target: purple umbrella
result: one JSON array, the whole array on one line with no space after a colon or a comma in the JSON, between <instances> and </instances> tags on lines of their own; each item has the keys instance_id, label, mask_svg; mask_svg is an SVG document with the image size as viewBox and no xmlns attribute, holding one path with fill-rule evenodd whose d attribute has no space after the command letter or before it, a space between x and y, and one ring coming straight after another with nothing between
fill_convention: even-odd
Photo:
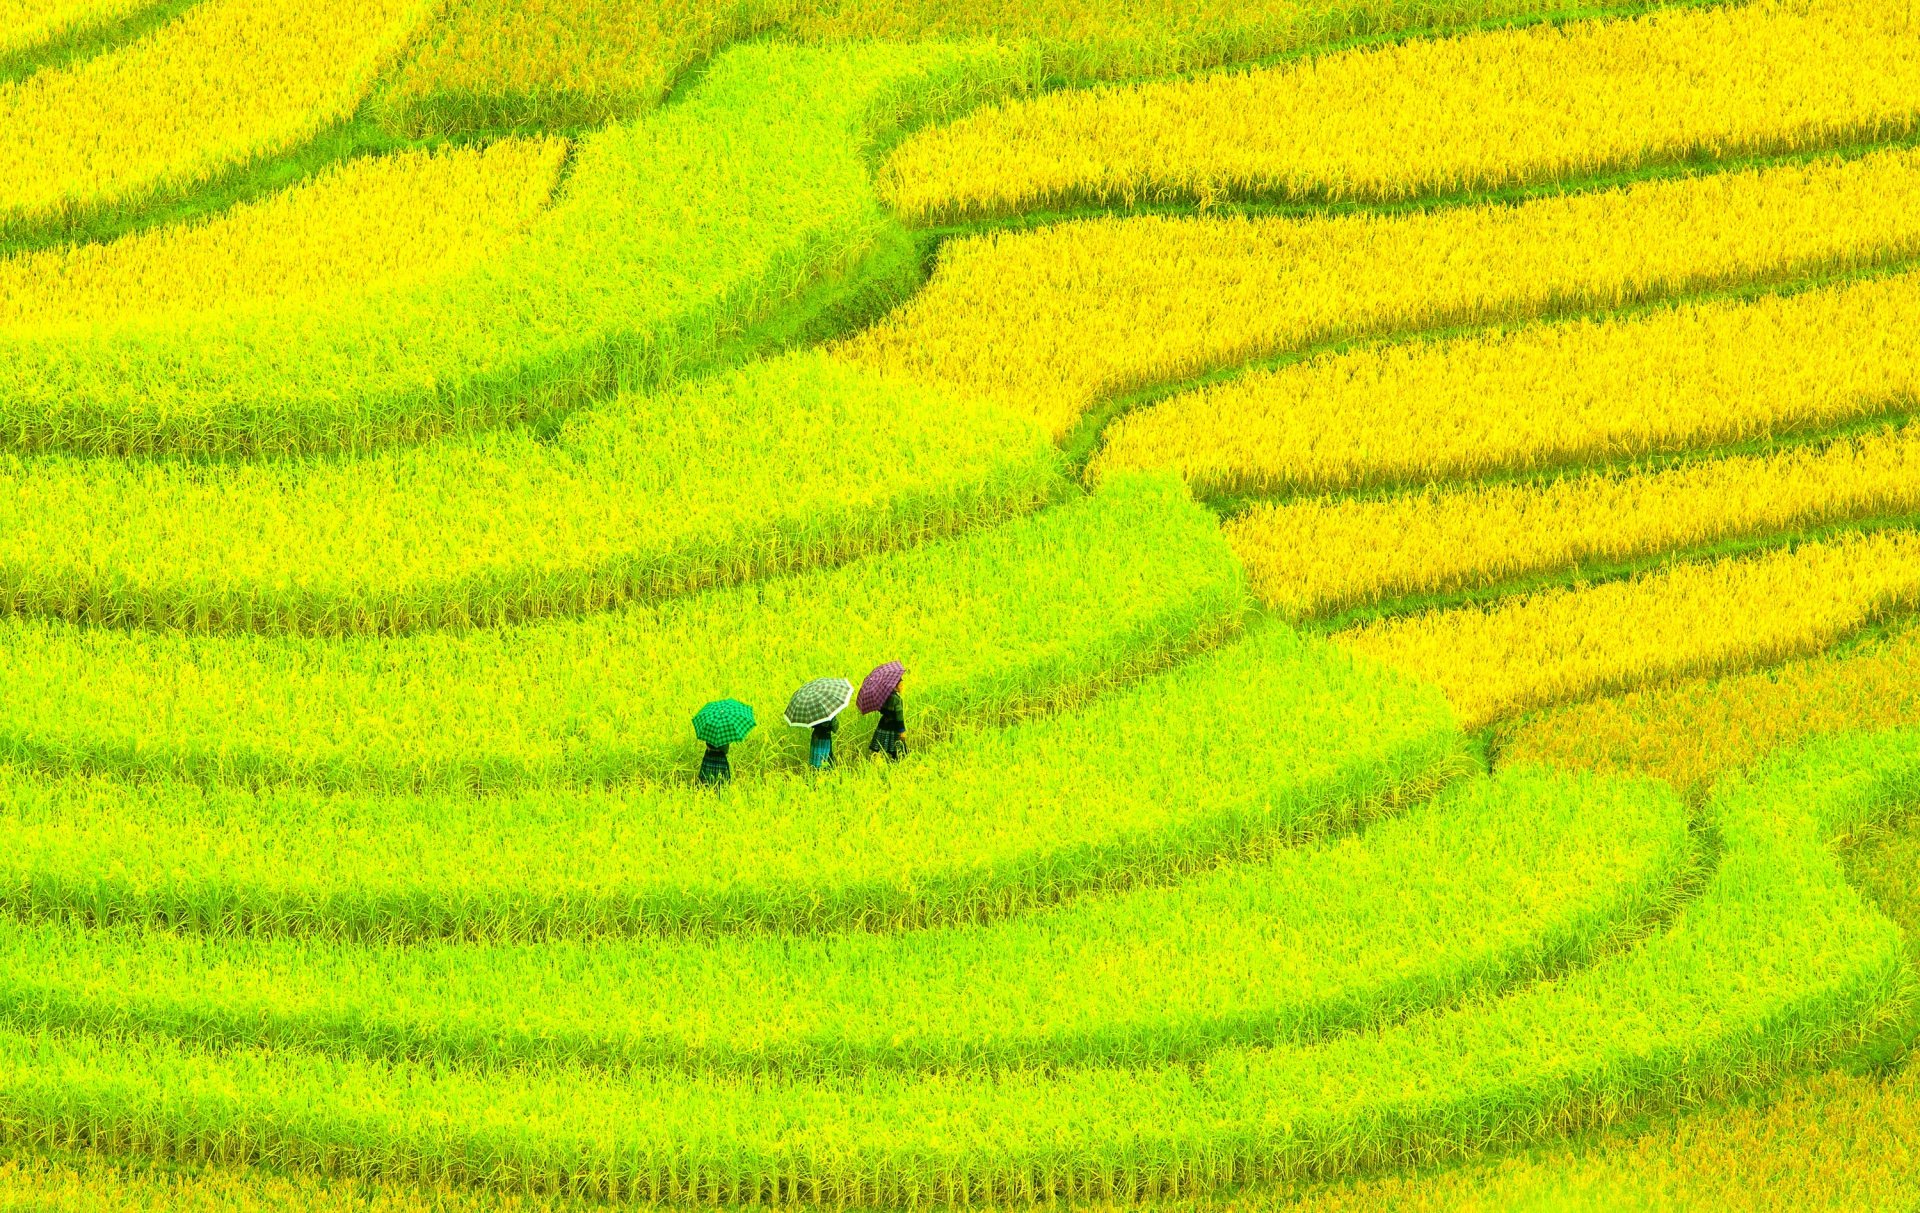
<instances>
[{"instance_id":1,"label":"purple umbrella","mask_svg":"<svg viewBox=\"0 0 1920 1213\"><path fill-rule=\"evenodd\" d=\"M906 670L899 661L891 661L875 668L864 679L858 692L857 705L863 714L877 712L889 697L898 690Z\"/></svg>"}]
</instances>

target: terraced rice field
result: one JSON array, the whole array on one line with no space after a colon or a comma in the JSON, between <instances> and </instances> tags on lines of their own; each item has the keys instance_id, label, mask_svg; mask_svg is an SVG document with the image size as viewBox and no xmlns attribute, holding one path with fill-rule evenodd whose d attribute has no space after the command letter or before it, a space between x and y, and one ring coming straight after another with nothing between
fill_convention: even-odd
<instances>
[{"instance_id":1,"label":"terraced rice field","mask_svg":"<svg viewBox=\"0 0 1920 1213\"><path fill-rule=\"evenodd\" d=\"M564 1210L672 1206L1703 1210L1920 1207L1920 487L1920 16L1902 0L1591 5L1584 0L913 0L67 0L0 4L0 1207L42 1210ZM868 750L872 715L846 708L829 767L781 711L802 683L904 662L905 755ZM711 783L692 717L721 698L758 716Z\"/></svg>"}]
</instances>

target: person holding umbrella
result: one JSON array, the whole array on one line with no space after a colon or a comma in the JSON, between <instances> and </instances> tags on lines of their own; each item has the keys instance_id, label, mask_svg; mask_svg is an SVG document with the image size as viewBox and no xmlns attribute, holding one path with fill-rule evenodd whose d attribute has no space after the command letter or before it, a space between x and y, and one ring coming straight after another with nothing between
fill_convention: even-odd
<instances>
[{"instance_id":1,"label":"person holding umbrella","mask_svg":"<svg viewBox=\"0 0 1920 1213\"><path fill-rule=\"evenodd\" d=\"M899 689L906 671L900 661L890 661L873 669L862 682L858 697L858 706L863 714L878 712L880 717L869 746L869 753L884 753L894 762L906 755L904 709Z\"/></svg>"},{"instance_id":2,"label":"person holding umbrella","mask_svg":"<svg viewBox=\"0 0 1920 1213\"><path fill-rule=\"evenodd\" d=\"M745 738L757 724L751 706L734 699L723 699L708 703L692 718L696 737L706 743L707 749L699 769L699 778L702 783L713 785L727 783L732 779L728 751L730 745Z\"/></svg>"},{"instance_id":3,"label":"person holding umbrella","mask_svg":"<svg viewBox=\"0 0 1920 1213\"><path fill-rule=\"evenodd\" d=\"M853 699L853 685L845 678L817 678L807 683L794 694L785 712L785 720L791 726L812 729L809 763L814 769L822 769L833 765L833 737L837 727L837 717Z\"/></svg>"}]
</instances>

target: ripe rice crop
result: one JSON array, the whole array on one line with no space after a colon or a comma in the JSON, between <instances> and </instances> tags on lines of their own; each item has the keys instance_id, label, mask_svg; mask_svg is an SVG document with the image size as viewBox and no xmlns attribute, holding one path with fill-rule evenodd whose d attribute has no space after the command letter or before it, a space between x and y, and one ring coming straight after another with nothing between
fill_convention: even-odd
<instances>
[{"instance_id":1,"label":"ripe rice crop","mask_svg":"<svg viewBox=\"0 0 1920 1213\"><path fill-rule=\"evenodd\" d=\"M352 103L306 136L9 228L0 173L0 246L101 236L98 248L0 255L0 1155L85 1149L185 1168L218 1161L456 1199L461 1188L632 1205L931 1206L1293 1198L1307 1181L1448 1164L1755 1096L1808 1069L1888 1066L1916 1039L1911 842L1840 862L1920 802L1920 734L1850 731L1910 715L1900 638L1744 693L1742 669L1816 652L1920 605L1912 355L1898 347L1920 324L1920 146L1813 150L1908 127L1821 127L1747 83L1765 76L1820 114L1870 70L1916 73L1913 31L1865 0L1777 0L1374 53L1379 61L1643 34L1818 27L1858 8L1858 54L1821 80L1783 70L1818 40L1713 61L1651 50L1561 126L1613 156L1444 204L1092 222L973 237L904 228L873 179L903 134L989 99L1356 38L1523 13L1593 16L1575 0L1195 0L832 0L580 0L376 0L360 36L414 3L427 54L475 71L391 84L388 50L305 83ZM1277 463L1258 407L1193 428L1240 473L1304 477L1258 493L1100 462L1084 495L1065 479L1111 417L1205 382L1273 383L1294 359L1323 385L1299 416L1327 433ZM1654 748L1594 734L1595 771L1541 768L1521 735L1572 698L1710 674L1743 703L1629 724L1695 732L1697 779L1665 784L1629 768ZM1737 94L1814 160L1755 169L1726 161L1736 142L1627 140L1622 96L1684 59L1694 117ZM172 0L0 60L0 96L131 60L258 0ZM910 754L888 762L870 716L844 714L835 765L812 771L779 710L802 681L903 661ZM1253 498L1290 520L1283 566L1307 615L1401 594L1394 617L1327 637L1248 614L1248 573L1218 517ZM325 166L326 157L407 146L379 120L424 131L617 118L619 125ZM758 709L727 783L701 783L693 711L725 695ZM1563 585L1469 611L1411 609ZM858 337L852 333L932 273L929 289ZM1503 78L1568 89L1535 61ZM1532 127L1503 152L1542 163Z\"/></svg>"},{"instance_id":2,"label":"ripe rice crop","mask_svg":"<svg viewBox=\"0 0 1920 1213\"><path fill-rule=\"evenodd\" d=\"M560 197L509 250L463 273L412 288L333 301L320 312L295 309L175 320L86 336L0 332L0 434L15 451L251 457L364 450L532 420L552 421L585 400L669 380L809 285L856 262L889 225L873 199L862 145L873 129L963 80L994 51L856 46L819 53L746 45L719 59L680 103L627 127L610 128L581 139Z\"/></svg>"},{"instance_id":3,"label":"ripe rice crop","mask_svg":"<svg viewBox=\"0 0 1920 1213\"><path fill-rule=\"evenodd\" d=\"M1388 200L1562 181L1699 156L1788 151L1904 135L1920 116L1920 62L1905 13L1881 0L1763 0L1747 5L1659 12L1635 19L1538 26L1327 55L1285 66L1187 81L1061 92L1007 102L911 137L890 155L878 178L882 194L901 216L920 222L957 220L1046 208L1254 196L1315 200Z\"/></svg>"},{"instance_id":4,"label":"ripe rice crop","mask_svg":"<svg viewBox=\"0 0 1920 1213\"><path fill-rule=\"evenodd\" d=\"M1280 849L1251 865L1222 868L1180 885L1077 900L1046 914L890 936L874 933L796 938L760 934L522 945L456 943L402 948L280 939L221 939L142 929L95 931L59 923L0 926L0 1012L11 1025L156 1030L210 1046L291 1045L382 1057L432 1057L484 1066L550 1063L838 1074L870 1068L966 1070L1051 1063L1199 1061L1226 1044L1302 1043L1381 1025L1434 1005L1479 997L1583 963L1641 931L1649 914L1669 905L1693 861L1686 809L1664 784L1521 774L1468 784L1407 816L1322 846Z\"/></svg>"},{"instance_id":5,"label":"ripe rice crop","mask_svg":"<svg viewBox=\"0 0 1920 1213\"><path fill-rule=\"evenodd\" d=\"M179 775L199 779L300 779L340 788L501 787L558 777L606 779L692 769L700 751L688 721L705 701L732 696L757 707L765 727L738 754L747 767L787 760L779 714L793 690L818 675L857 676L888 658L915 668L915 727L924 738L960 723L1056 706L1232 632L1244 603L1244 581L1211 516L1189 501L1176 480L1147 479L987 531L810 573L600 615L499 629L384 637L191 636L175 632L113 631L31 619L0 620L0 754L11 760L81 769Z\"/></svg>"},{"instance_id":6,"label":"ripe rice crop","mask_svg":"<svg viewBox=\"0 0 1920 1213\"><path fill-rule=\"evenodd\" d=\"M1920 408L1920 362L1903 335L1920 317L1920 274L1907 273L1791 294L1663 308L1648 313L1534 326L1437 341L1366 348L1248 374L1149 406L1115 421L1089 471L1094 479L1116 468L1176 467L1200 493L1254 495L1353 489L1490 475L1776 438L1868 415Z\"/></svg>"},{"instance_id":7,"label":"ripe rice crop","mask_svg":"<svg viewBox=\"0 0 1920 1213\"><path fill-rule=\"evenodd\" d=\"M201 225L153 229L104 244L79 244L0 259L0 327L18 329L66 328L69 339L96 334L99 328L182 314L295 305L313 307L347 291L402 287L465 269L518 239L550 200L568 144L560 139L502 141L488 147L409 152L350 161L290 190L231 210Z\"/></svg>"},{"instance_id":8,"label":"ripe rice crop","mask_svg":"<svg viewBox=\"0 0 1920 1213\"><path fill-rule=\"evenodd\" d=\"M1021 48L1025 75L1036 80L1124 78L1246 60L1370 33L1444 28L1504 17L1592 10L1584 0L1252 0L1155 0L1118 6L1093 0L980 0L967 4L862 0L816 5L777 0L461 0L403 66L381 104L385 120L408 133L589 125L627 116L659 100L688 69L732 41L765 31L807 44L987 40Z\"/></svg>"},{"instance_id":9,"label":"ripe rice crop","mask_svg":"<svg viewBox=\"0 0 1920 1213\"><path fill-rule=\"evenodd\" d=\"M1920 534L1908 530L1841 536L1747 559L1677 565L1623 581L1545 591L1483 607L1464 607L1369 623L1338 634L1339 643L1443 688L1469 729L1553 703L1709 672L1730 671L1800 656L1827 646L1885 615L1920 603Z\"/></svg>"},{"instance_id":10,"label":"ripe rice crop","mask_svg":"<svg viewBox=\"0 0 1920 1213\"><path fill-rule=\"evenodd\" d=\"M761 29L790 4L760 0L455 0L448 14L408 58L378 101L384 121L412 135L521 127L595 126L630 117L662 100L673 83L692 64Z\"/></svg>"},{"instance_id":11,"label":"ripe rice crop","mask_svg":"<svg viewBox=\"0 0 1920 1213\"><path fill-rule=\"evenodd\" d=\"M927 289L880 324L844 345L846 355L888 372L944 380L1024 406L1055 434L1066 434L1097 401L1146 387L1178 382L1235 363L1370 335L1522 319L1586 308L1611 308L1724 284L1774 280L1900 260L1920 250L1920 151L1900 149L1865 156L1650 183L1602 192L1424 212L1310 218L1109 218L949 241Z\"/></svg>"},{"instance_id":12,"label":"ripe rice crop","mask_svg":"<svg viewBox=\"0 0 1920 1213\"><path fill-rule=\"evenodd\" d=\"M1470 769L1452 714L1441 695L1323 643L1277 627L1090 702L1077 712L1002 726L964 725L899 765L857 759L865 727L844 729L842 768L821 778L741 777L722 793L683 781L602 788L550 787L478 799L458 793L404 796L328 795L292 786L260 791L9 771L0 778L0 881L5 909L26 919L146 924L213 934L282 934L398 943L439 937L508 940L618 935L889 930L994 920L1089 892L1162 884L1401 810Z\"/></svg>"},{"instance_id":13,"label":"ripe rice crop","mask_svg":"<svg viewBox=\"0 0 1920 1213\"><path fill-rule=\"evenodd\" d=\"M986 39L1024 45L1033 61L1031 74L1039 82L1120 79L1185 72L1303 50L1360 37L1430 32L1507 19L1547 18L1619 6L1618 0L1416 0L1132 0L1118 4L1100 0L984 0L962 5L939 0L840 0L831 4L796 5L784 28L806 39Z\"/></svg>"},{"instance_id":14,"label":"ripe rice crop","mask_svg":"<svg viewBox=\"0 0 1920 1213\"><path fill-rule=\"evenodd\" d=\"M1379 1166L1412 1156L1439 1161L1494 1143L1521 1142L1706 1096L1750 1090L1799 1065L1848 1057L1904 1020L1911 980L1899 930L1860 902L1826 846L1832 834L1882 816L1916 795L1916 738L1898 735L1800 756L1716 801L1724 853L1710 880L1667 930L1567 977L1322 1043L1217 1050L1203 1065L1011 1067L984 1074L870 1071L777 1079L668 1071L611 1075L571 1063L486 1070L427 1062L384 1062L288 1048L208 1050L147 1033L0 1031L0 1079L13 1139L39 1147L101 1142L126 1152L291 1167L325 1162L330 1172L589 1191L614 1199L868 1203L895 1207L1059 1196L1135 1200Z\"/></svg>"},{"instance_id":15,"label":"ripe rice crop","mask_svg":"<svg viewBox=\"0 0 1920 1213\"><path fill-rule=\"evenodd\" d=\"M1294 619L1410 595L1445 595L1497 585L1506 580L1591 563L1624 562L1736 538L1777 534L1860 519L1920 512L1920 428L1902 426L1813 448L1697 462L1666 469L1590 474L1554 481L1440 488L1377 499L1317 498L1256 506L1224 527L1229 542L1247 567L1255 593L1269 606Z\"/></svg>"},{"instance_id":16,"label":"ripe rice crop","mask_svg":"<svg viewBox=\"0 0 1920 1213\"><path fill-rule=\"evenodd\" d=\"M334 635L493 625L588 612L827 565L1001 521L1067 492L1055 449L1028 419L806 353L749 365L738 372L591 406L548 436L513 429L342 459L205 465L59 457L0 458L0 610L99 625Z\"/></svg>"},{"instance_id":17,"label":"ripe rice crop","mask_svg":"<svg viewBox=\"0 0 1920 1213\"><path fill-rule=\"evenodd\" d=\"M436 8L430 0L320 0L292 6L270 0L208 0L131 45L76 65L45 71L14 83L0 83L0 237L107 208L139 204L159 193L190 187L269 154L295 147L352 113L376 76Z\"/></svg>"},{"instance_id":18,"label":"ripe rice crop","mask_svg":"<svg viewBox=\"0 0 1920 1213\"><path fill-rule=\"evenodd\" d=\"M1641 690L1567 706L1522 719L1501 732L1500 760L1655 776L1699 797L1726 771L1743 769L1810 737L1853 730L1920 724L1920 633L1906 627L1886 638L1766 670Z\"/></svg>"},{"instance_id":19,"label":"ripe rice crop","mask_svg":"<svg viewBox=\"0 0 1920 1213\"><path fill-rule=\"evenodd\" d=\"M0 0L0 57L32 49L62 36L104 24L154 5L159 0Z\"/></svg>"},{"instance_id":20,"label":"ripe rice crop","mask_svg":"<svg viewBox=\"0 0 1920 1213\"><path fill-rule=\"evenodd\" d=\"M1291 1213L1470 1213L1671 1213L1675 1210L1712 1210L1716 1213L1803 1213L1811 1209L1860 1211L1912 1208L1920 1199L1920 1069L1910 1063L1893 1074L1830 1073L1792 1081L1769 1099L1702 1108L1674 1121L1453 1170L1379 1177L1314 1193L1287 1207ZM143 1180L77 1162L39 1169L23 1160L14 1170L23 1186L110 1192L123 1183L137 1191ZM214 1172L185 1184L244 1192L284 1182L273 1177ZM84 1204L86 1213L111 1206Z\"/></svg>"}]
</instances>

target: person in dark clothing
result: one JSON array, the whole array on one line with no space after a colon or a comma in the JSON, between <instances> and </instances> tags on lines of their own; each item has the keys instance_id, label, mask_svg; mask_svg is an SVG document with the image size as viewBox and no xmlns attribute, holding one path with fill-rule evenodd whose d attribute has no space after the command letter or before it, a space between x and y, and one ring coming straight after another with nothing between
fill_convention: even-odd
<instances>
[{"instance_id":1,"label":"person in dark clothing","mask_svg":"<svg viewBox=\"0 0 1920 1213\"><path fill-rule=\"evenodd\" d=\"M717 784L731 782L731 771L727 746L708 744L699 769L699 778L702 783Z\"/></svg>"},{"instance_id":2,"label":"person in dark clothing","mask_svg":"<svg viewBox=\"0 0 1920 1213\"><path fill-rule=\"evenodd\" d=\"M751 706L734 699L720 699L708 703L693 717L694 735L707 746L700 764L698 776L701 783L708 785L722 785L730 782L732 775L728 754L731 745L745 739L755 727L755 718Z\"/></svg>"},{"instance_id":3,"label":"person in dark clothing","mask_svg":"<svg viewBox=\"0 0 1920 1213\"><path fill-rule=\"evenodd\" d=\"M822 769L832 766L834 762L833 739L838 727L837 718L831 718L812 726L809 761L811 768Z\"/></svg>"},{"instance_id":4,"label":"person in dark clothing","mask_svg":"<svg viewBox=\"0 0 1920 1213\"><path fill-rule=\"evenodd\" d=\"M885 753L890 760L896 761L906 755L904 708L900 692L896 688L881 705L879 713L880 718L869 746L869 753Z\"/></svg>"}]
</instances>

